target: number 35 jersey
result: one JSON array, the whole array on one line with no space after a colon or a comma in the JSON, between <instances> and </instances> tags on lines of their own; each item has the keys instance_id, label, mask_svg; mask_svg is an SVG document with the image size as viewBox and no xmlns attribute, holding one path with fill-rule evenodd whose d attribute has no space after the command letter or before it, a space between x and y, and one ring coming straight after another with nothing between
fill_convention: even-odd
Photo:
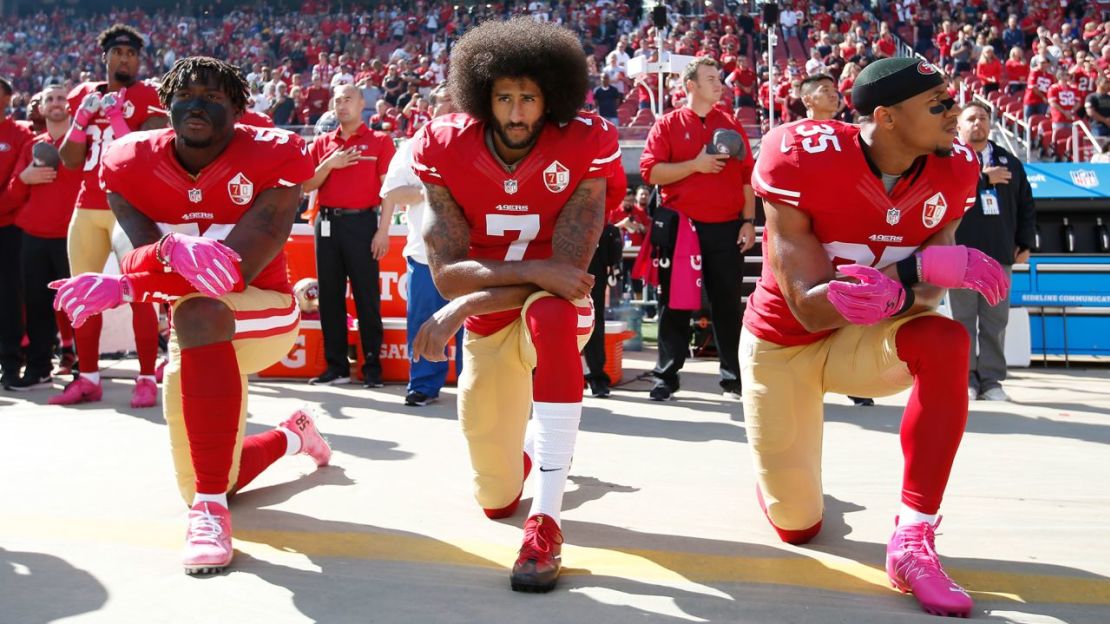
<instances>
[{"instance_id":1,"label":"number 35 jersey","mask_svg":"<svg viewBox=\"0 0 1110 624\"><path fill-rule=\"evenodd\" d=\"M976 199L979 163L973 151L957 139L951 156L943 157L932 154L919 158L888 193L860 147L860 127L835 121L804 120L777 127L764 137L751 182L756 195L775 205L800 210L810 218L812 230L833 265L858 264L883 268L910 256L921 244L953 220L959 220ZM763 268L755 291L749 299L743 323L757 337L782 345L809 344L832 332L808 333L790 311L768 262L769 238L765 231L763 242Z\"/></svg>"},{"instance_id":2,"label":"number 35 jersey","mask_svg":"<svg viewBox=\"0 0 1110 624\"><path fill-rule=\"evenodd\" d=\"M252 206L259 195L268 189L297 186L313 176L315 167L300 136L282 130L235 125L233 137L222 153L195 176L187 172L177 159L174 146L175 134L172 128L132 133L114 142L103 157L102 180L108 192L120 195L137 210L154 221L163 233L174 231L222 241ZM259 288L290 293L284 254L279 253L250 283Z\"/></svg>"},{"instance_id":3,"label":"number 35 jersey","mask_svg":"<svg viewBox=\"0 0 1110 624\"><path fill-rule=\"evenodd\" d=\"M513 261L549 258L552 254L552 237L558 215L583 179L608 177L612 163L620 159L616 127L591 113L580 113L567 124L546 123L531 150L510 172L494 156L487 145L487 125L465 114L438 116L413 137L413 169L423 182L446 187L462 210L469 227L470 243L468 258ZM511 310L467 319L466 328L482 335L488 335L519 317L519 312Z\"/></svg>"}]
</instances>

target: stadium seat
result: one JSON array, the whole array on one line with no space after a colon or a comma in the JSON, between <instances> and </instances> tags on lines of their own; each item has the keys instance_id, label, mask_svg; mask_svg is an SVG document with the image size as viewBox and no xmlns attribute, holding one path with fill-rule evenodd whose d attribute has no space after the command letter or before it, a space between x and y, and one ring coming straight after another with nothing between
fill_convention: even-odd
<instances>
[{"instance_id":1,"label":"stadium seat","mask_svg":"<svg viewBox=\"0 0 1110 624\"><path fill-rule=\"evenodd\" d=\"M649 109L640 109L634 116L628 126L651 126L654 122L654 115Z\"/></svg>"}]
</instances>

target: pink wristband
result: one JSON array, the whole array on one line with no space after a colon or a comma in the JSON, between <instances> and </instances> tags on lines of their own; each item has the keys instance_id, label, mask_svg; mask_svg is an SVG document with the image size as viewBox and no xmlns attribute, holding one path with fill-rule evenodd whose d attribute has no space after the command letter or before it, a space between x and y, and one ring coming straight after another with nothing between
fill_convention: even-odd
<instances>
[{"instance_id":1,"label":"pink wristband","mask_svg":"<svg viewBox=\"0 0 1110 624\"><path fill-rule=\"evenodd\" d=\"M84 129L78 127L75 122L75 124L71 126L66 136L65 141L70 142L86 144L88 143L88 136Z\"/></svg>"}]
</instances>

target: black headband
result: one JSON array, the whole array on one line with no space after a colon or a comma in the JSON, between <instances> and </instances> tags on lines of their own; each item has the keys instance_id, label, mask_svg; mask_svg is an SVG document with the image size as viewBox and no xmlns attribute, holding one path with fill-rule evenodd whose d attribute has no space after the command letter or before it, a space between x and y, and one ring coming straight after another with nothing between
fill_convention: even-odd
<instances>
[{"instance_id":1,"label":"black headband","mask_svg":"<svg viewBox=\"0 0 1110 624\"><path fill-rule=\"evenodd\" d=\"M129 33L120 33L105 41L103 45L103 51L108 52L111 48L119 46L125 46L130 47L136 50L140 50L143 46L142 40Z\"/></svg>"},{"instance_id":2,"label":"black headband","mask_svg":"<svg viewBox=\"0 0 1110 624\"><path fill-rule=\"evenodd\" d=\"M876 61L870 64L859 74L852 90L852 102L857 111L862 115L871 115L877 106L891 106L937 87L945 84L945 79L937 68L926 61L915 58L889 58Z\"/></svg>"}]
</instances>

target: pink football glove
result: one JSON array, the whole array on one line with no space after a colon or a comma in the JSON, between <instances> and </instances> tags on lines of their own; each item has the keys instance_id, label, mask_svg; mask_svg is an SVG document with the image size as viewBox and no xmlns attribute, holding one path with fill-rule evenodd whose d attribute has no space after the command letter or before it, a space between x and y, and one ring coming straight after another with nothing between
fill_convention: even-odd
<instances>
[{"instance_id":1,"label":"pink football glove","mask_svg":"<svg viewBox=\"0 0 1110 624\"><path fill-rule=\"evenodd\" d=\"M82 101L74 117L74 125L83 130L86 128L92 119L101 109L102 102L99 93L93 92L86 95Z\"/></svg>"},{"instance_id":2,"label":"pink football glove","mask_svg":"<svg viewBox=\"0 0 1110 624\"><path fill-rule=\"evenodd\" d=\"M200 293L211 297L218 298L232 291L243 280L238 264L242 259L234 250L215 240L173 232L161 243L160 254L168 263L171 269L183 277Z\"/></svg>"},{"instance_id":3,"label":"pink football glove","mask_svg":"<svg viewBox=\"0 0 1110 624\"><path fill-rule=\"evenodd\" d=\"M895 314L901 309L905 299L905 291L899 282L883 274L875 268L854 264L839 267L839 271L850 277L856 278L859 282L853 282L836 280L829 283L827 295L830 302L845 319L854 324L861 325L872 325Z\"/></svg>"},{"instance_id":4,"label":"pink football glove","mask_svg":"<svg viewBox=\"0 0 1110 624\"><path fill-rule=\"evenodd\" d=\"M922 281L946 288L971 289L977 291L985 297L990 305L995 305L1007 295L1009 288L1009 280L1004 270L999 263L979 250L960 245L926 247L920 254L921 262Z\"/></svg>"},{"instance_id":5,"label":"pink football glove","mask_svg":"<svg viewBox=\"0 0 1110 624\"><path fill-rule=\"evenodd\" d=\"M74 277L52 281L47 286L58 291L54 301L54 309L65 312L72 322L74 329L82 326L88 318L132 300L130 284L125 276L90 273L85 273Z\"/></svg>"},{"instance_id":6,"label":"pink football glove","mask_svg":"<svg viewBox=\"0 0 1110 624\"><path fill-rule=\"evenodd\" d=\"M116 93L108 93L101 98L101 109L105 116L109 118L118 117L122 117L125 100L125 95L128 88L124 87Z\"/></svg>"}]
</instances>

